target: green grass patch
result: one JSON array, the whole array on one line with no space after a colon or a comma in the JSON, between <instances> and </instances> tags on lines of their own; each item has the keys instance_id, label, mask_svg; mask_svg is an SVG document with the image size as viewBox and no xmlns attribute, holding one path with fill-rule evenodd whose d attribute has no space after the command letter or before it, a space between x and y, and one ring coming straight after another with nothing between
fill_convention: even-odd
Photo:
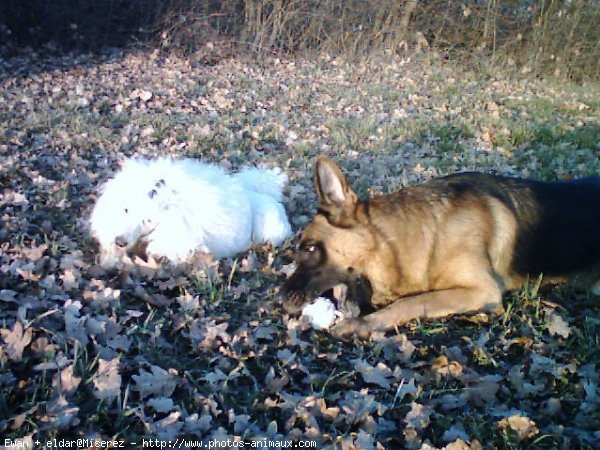
<instances>
[{"instance_id":1,"label":"green grass patch","mask_svg":"<svg viewBox=\"0 0 600 450\"><path fill-rule=\"evenodd\" d=\"M571 143L579 148L585 148L594 149L600 158L600 124L595 124L584 125L567 131L563 136L564 140Z\"/></svg>"},{"instance_id":2,"label":"green grass patch","mask_svg":"<svg viewBox=\"0 0 600 450\"><path fill-rule=\"evenodd\" d=\"M443 152L456 152L460 153L463 149L462 141L473 137L474 133L470 126L463 122L460 122L456 124L445 124L433 127L430 132L434 139L436 148Z\"/></svg>"}]
</instances>

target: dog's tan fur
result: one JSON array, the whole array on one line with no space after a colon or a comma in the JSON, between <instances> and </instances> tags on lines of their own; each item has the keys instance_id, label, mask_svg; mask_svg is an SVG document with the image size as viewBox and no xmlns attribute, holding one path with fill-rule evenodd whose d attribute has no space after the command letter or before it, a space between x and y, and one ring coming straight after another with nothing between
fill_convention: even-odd
<instances>
[{"instance_id":1,"label":"dog's tan fur","mask_svg":"<svg viewBox=\"0 0 600 450\"><path fill-rule=\"evenodd\" d=\"M319 201L318 213L304 231L299 248L299 268L282 290L287 299L286 305L292 312L311 299L306 296L318 294L341 282L350 285L358 278L368 280L372 293L370 299L355 299L376 311L362 317L344 320L333 329L334 334L345 336L353 334L366 337L374 330L384 330L416 318L437 318L459 313L501 309L503 292L521 285L529 274L516 271L515 252L521 208L524 214L534 214L539 202L528 189L506 189L510 198L506 200L468 188L458 195L451 195L447 183L429 184L405 189L394 194L377 197L366 202L359 202L338 166L328 158L320 157L316 165L315 183ZM600 259L594 256L596 264L581 270L568 271L548 278L553 282L568 281L589 285L600 281ZM465 178L468 187L469 174Z\"/></svg>"}]
</instances>

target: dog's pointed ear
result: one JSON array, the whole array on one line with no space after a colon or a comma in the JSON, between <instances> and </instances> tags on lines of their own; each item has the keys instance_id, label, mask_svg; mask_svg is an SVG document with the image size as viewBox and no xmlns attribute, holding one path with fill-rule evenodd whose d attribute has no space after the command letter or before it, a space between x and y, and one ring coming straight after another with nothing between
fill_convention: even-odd
<instances>
[{"instance_id":1,"label":"dog's pointed ear","mask_svg":"<svg viewBox=\"0 0 600 450\"><path fill-rule=\"evenodd\" d=\"M323 210L335 217L339 217L345 215L354 211L357 200L357 196L349 186L344 175L339 167L330 159L326 157L319 157L316 163L315 172L315 187L317 192L319 203L319 209Z\"/></svg>"}]
</instances>

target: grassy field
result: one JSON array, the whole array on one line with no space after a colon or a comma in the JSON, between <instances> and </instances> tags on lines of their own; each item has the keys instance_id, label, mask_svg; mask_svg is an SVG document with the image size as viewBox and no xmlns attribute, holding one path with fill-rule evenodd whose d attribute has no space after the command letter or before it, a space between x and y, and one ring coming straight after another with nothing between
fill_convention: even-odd
<instances>
[{"instance_id":1,"label":"grassy field","mask_svg":"<svg viewBox=\"0 0 600 450\"><path fill-rule=\"evenodd\" d=\"M463 70L425 54L417 59L349 62L321 55L308 58L254 60L240 57L209 66L147 52L97 57L65 57L47 60L30 55L0 63L0 436L28 440L91 438L122 439L139 447L141 439L222 441L229 439L316 440L317 448L588 449L600 447L600 307L597 299L562 287L540 292L536 281L505 298L506 312L500 316L479 315L410 323L369 342L340 342L284 313L273 297L291 267L295 239L279 249L260 248L238 257L183 271L149 263L132 267L129 273L109 277L94 264L97 247L86 232L85 221L95 200L97 187L130 155L197 157L233 168L258 163L285 168L290 178L285 204L295 231L301 230L316 209L311 177L314 157L325 153L340 162L360 196L390 191L456 171L473 170L546 179L563 179L600 173L600 91L597 85L582 86Z\"/></svg>"}]
</instances>

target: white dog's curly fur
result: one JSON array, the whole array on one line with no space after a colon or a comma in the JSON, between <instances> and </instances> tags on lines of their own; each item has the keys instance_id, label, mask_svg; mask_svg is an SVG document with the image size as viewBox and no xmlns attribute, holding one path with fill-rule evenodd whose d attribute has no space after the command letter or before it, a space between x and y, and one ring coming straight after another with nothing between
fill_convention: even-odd
<instances>
[{"instance_id":1,"label":"white dog's curly fur","mask_svg":"<svg viewBox=\"0 0 600 450\"><path fill-rule=\"evenodd\" d=\"M287 180L285 174L277 169L247 168L238 173L229 174L222 168L193 159L176 160L165 158L153 160L134 158L125 161L121 170L101 187L101 193L90 217L90 231L100 244L100 265L107 269L115 267L125 253L141 242L147 243L146 252L154 257L164 257L176 264L185 261L193 251L209 252L216 258L232 256L256 244L268 242L278 245L291 235L291 229L282 202L282 189Z\"/></svg>"}]
</instances>

